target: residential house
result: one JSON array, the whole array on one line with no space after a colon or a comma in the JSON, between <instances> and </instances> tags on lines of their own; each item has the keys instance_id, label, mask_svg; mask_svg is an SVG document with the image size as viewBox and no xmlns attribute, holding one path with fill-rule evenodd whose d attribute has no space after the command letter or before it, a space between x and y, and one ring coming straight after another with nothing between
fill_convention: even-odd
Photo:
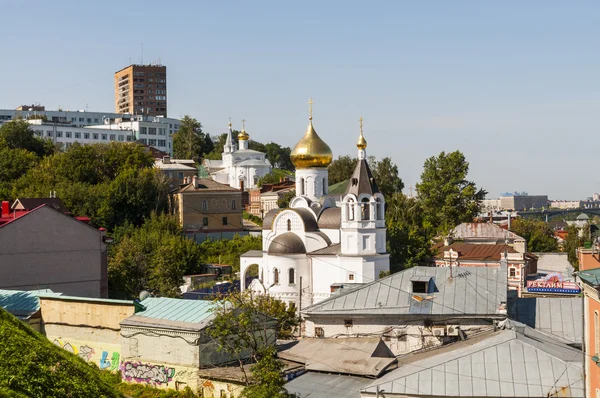
<instances>
[{"instance_id":1,"label":"residential house","mask_svg":"<svg viewBox=\"0 0 600 398\"><path fill-rule=\"evenodd\" d=\"M258 188L250 189L249 192L249 202L246 207L246 211L254 215L263 217L268 211L279 207L277 201L286 193L295 189L295 182L287 176L286 178L282 178L280 182L275 184L267 183Z\"/></svg>"},{"instance_id":2,"label":"residential house","mask_svg":"<svg viewBox=\"0 0 600 398\"><path fill-rule=\"evenodd\" d=\"M155 166L169 178L169 185L171 189L176 189L183 184L186 178L196 176L198 171L194 160L189 159L173 159L169 156L164 156L164 157L155 161Z\"/></svg>"},{"instance_id":3,"label":"residential house","mask_svg":"<svg viewBox=\"0 0 600 398\"><path fill-rule=\"evenodd\" d=\"M600 268L581 270L577 273L581 284L584 296L584 346L585 362L586 388L588 396L595 397L600 396Z\"/></svg>"},{"instance_id":4,"label":"residential house","mask_svg":"<svg viewBox=\"0 0 600 398\"><path fill-rule=\"evenodd\" d=\"M240 233L243 229L241 197L241 191L228 185L219 183L210 179L203 179L192 177L191 182L175 191L174 208L186 233L190 234L229 233L231 237L236 233Z\"/></svg>"},{"instance_id":5,"label":"residential house","mask_svg":"<svg viewBox=\"0 0 600 398\"><path fill-rule=\"evenodd\" d=\"M305 320L304 336L308 337L331 338L343 338L367 336L381 337L395 355L403 355L417 350L443 345L494 328L497 323L506 319L507 283L507 267L440 268L430 267L413 267L348 291L344 291L303 310L302 315Z\"/></svg>"},{"instance_id":6,"label":"residential house","mask_svg":"<svg viewBox=\"0 0 600 398\"><path fill-rule=\"evenodd\" d=\"M437 267L484 267L506 265L508 269L508 283L509 289L521 292L524 287L527 275L537 273L537 256L527 252L525 239L492 223L463 223L456 227L448 237L434 246L434 262Z\"/></svg>"},{"instance_id":7,"label":"residential house","mask_svg":"<svg viewBox=\"0 0 600 398\"><path fill-rule=\"evenodd\" d=\"M107 297L108 292L107 269L107 238L103 230L96 229L54 207L44 204L32 210L26 211L17 210L8 214L4 213L6 206L3 202L3 222L0 227L0 289L19 290L27 290L50 289L68 294L89 297ZM19 200L16 205L26 207L23 200Z\"/></svg>"},{"instance_id":8,"label":"residential house","mask_svg":"<svg viewBox=\"0 0 600 398\"><path fill-rule=\"evenodd\" d=\"M122 360L121 369L123 378L128 381L154 385L160 387L179 389L189 387L201 393L203 397L220 396L225 392L229 398L238 394L231 394L234 388L231 383L225 383L203 377L199 369L225 365L235 359L218 349L218 345L205 331L215 317L215 303L211 301L148 297L139 303L144 309L125 319L120 323L122 340ZM264 336L268 344L274 344L276 335L276 320L266 317L267 329Z\"/></svg>"},{"instance_id":9,"label":"residential house","mask_svg":"<svg viewBox=\"0 0 600 398\"><path fill-rule=\"evenodd\" d=\"M398 368L373 382L361 390L360 398L383 397L388 398L431 397L584 397L584 380L582 370L582 354L580 350L571 347L523 325L515 323L511 328L488 333L433 350L413 354L400 358Z\"/></svg>"}]
</instances>

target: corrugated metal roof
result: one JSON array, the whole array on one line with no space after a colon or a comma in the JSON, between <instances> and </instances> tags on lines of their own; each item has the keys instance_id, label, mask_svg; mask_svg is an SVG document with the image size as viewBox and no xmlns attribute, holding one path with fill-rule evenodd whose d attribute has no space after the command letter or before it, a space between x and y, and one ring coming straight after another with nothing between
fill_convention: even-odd
<instances>
[{"instance_id":1,"label":"corrugated metal roof","mask_svg":"<svg viewBox=\"0 0 600 398\"><path fill-rule=\"evenodd\" d=\"M505 303L507 299L507 269L503 266L496 267L456 267L452 269L443 267L413 267L368 284L360 288L332 297L301 311L308 316L312 314L379 314L406 315L411 313L410 309L414 302L411 278L427 276L432 278L434 287L432 293L427 294L431 305L430 314L441 315L492 315L497 314L501 303Z\"/></svg>"},{"instance_id":2,"label":"corrugated metal roof","mask_svg":"<svg viewBox=\"0 0 600 398\"><path fill-rule=\"evenodd\" d=\"M557 393L565 397L583 397L583 380L581 363L575 360L581 360L581 351L567 348L570 358L565 360L544 349L544 345L540 344L535 340L512 330L504 330L475 340L468 340L428 352L412 355L400 360L399 367L366 387L363 392L375 393L378 387L386 392L386 396L401 394L413 396L497 397L504 396L539 397L554 396L549 394Z\"/></svg>"},{"instance_id":3,"label":"corrugated metal roof","mask_svg":"<svg viewBox=\"0 0 600 398\"><path fill-rule=\"evenodd\" d=\"M454 228L452 232L453 238L465 240L474 239L507 239L509 240L524 239L511 231L506 230L495 224L485 222L487 223L463 223Z\"/></svg>"},{"instance_id":4,"label":"corrugated metal roof","mask_svg":"<svg viewBox=\"0 0 600 398\"><path fill-rule=\"evenodd\" d=\"M32 315L40 309L39 295L60 296L62 293L55 293L48 289L43 289L41 290L29 291L7 290L0 290L0 306L13 315L21 319L26 319Z\"/></svg>"},{"instance_id":5,"label":"corrugated metal roof","mask_svg":"<svg viewBox=\"0 0 600 398\"><path fill-rule=\"evenodd\" d=\"M510 317L537 330L547 333L573 344L580 344L582 341L582 306L581 301L578 297L570 298L516 298L510 297L508 303L508 313Z\"/></svg>"},{"instance_id":6,"label":"corrugated metal roof","mask_svg":"<svg viewBox=\"0 0 600 398\"><path fill-rule=\"evenodd\" d=\"M327 374L311 372L307 372L287 383L285 387L288 392L296 394L300 397L321 398L360 398L360 390L370 383L373 379L369 379L355 376Z\"/></svg>"},{"instance_id":7,"label":"corrugated metal roof","mask_svg":"<svg viewBox=\"0 0 600 398\"><path fill-rule=\"evenodd\" d=\"M180 322L195 323L201 323L207 321L213 317L212 309L216 307L212 301L196 300L192 300L158 297L148 297L140 303L147 309L135 313L136 316Z\"/></svg>"},{"instance_id":8,"label":"corrugated metal roof","mask_svg":"<svg viewBox=\"0 0 600 398\"><path fill-rule=\"evenodd\" d=\"M333 244L320 249L318 249L311 252L309 253L312 255L337 255L341 253L341 244Z\"/></svg>"}]
</instances>

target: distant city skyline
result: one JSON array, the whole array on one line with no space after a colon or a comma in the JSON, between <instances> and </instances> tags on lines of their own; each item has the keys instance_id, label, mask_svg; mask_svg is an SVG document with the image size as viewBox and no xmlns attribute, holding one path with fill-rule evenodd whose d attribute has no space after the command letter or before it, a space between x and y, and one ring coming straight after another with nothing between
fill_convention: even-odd
<instances>
[{"instance_id":1,"label":"distant city skyline","mask_svg":"<svg viewBox=\"0 0 600 398\"><path fill-rule=\"evenodd\" d=\"M4 18L0 30L4 38L1 72L0 109L11 109L38 101L49 109L85 109L110 112L114 110L114 73L130 64L160 61L168 68L169 117L196 117L211 135L226 133L229 116L237 129L244 118L250 137L262 142L274 141L291 148L301 137L308 122L308 97L314 98L314 129L332 148L335 155L356 155L355 143L359 133L359 117L363 116L368 155L393 158L407 191L418 182L425 159L445 151L461 150L471 165L469 178L488 191L488 199L509 191L527 191L530 195L546 194L552 199L585 199L600 190L600 178L594 172L594 154L585 150L596 142L600 109L600 82L597 76L600 60L598 49L600 3L589 1L570 3L555 1L504 2L500 4L459 1L448 3L387 2L369 3L350 1L287 3L268 1L253 3L184 2L175 4L151 1L124 4L109 0L100 4L64 1L34 4L11 2L3 5L3 14L20 18ZM111 18L111 9L128 16L120 22ZM135 6L144 8L143 17L136 14Z\"/></svg>"}]
</instances>

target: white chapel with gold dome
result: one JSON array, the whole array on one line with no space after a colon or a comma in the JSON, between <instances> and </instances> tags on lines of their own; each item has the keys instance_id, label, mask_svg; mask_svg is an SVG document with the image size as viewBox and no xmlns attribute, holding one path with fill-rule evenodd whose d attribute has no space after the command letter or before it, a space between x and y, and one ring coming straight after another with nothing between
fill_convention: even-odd
<instances>
[{"instance_id":1,"label":"white chapel with gold dome","mask_svg":"<svg viewBox=\"0 0 600 398\"><path fill-rule=\"evenodd\" d=\"M334 290L343 285L351 286L356 283L366 283L379 279L380 273L389 271L389 256L386 252L386 230L384 216L385 199L379 191L367 162L366 151L367 143L363 135L361 118L360 134L357 144L359 161L352 175L345 193L339 203L327 194L328 176L327 166L332 162L333 156L331 149L319 136L314 129L311 109L307 131L291 152L291 160L296 167L296 195L290 202L289 208L271 210L263 217L262 250L249 251L241 256L241 268L242 290L250 289L258 293L266 293L301 309L328 298ZM258 276L247 286L243 286L250 268L258 265Z\"/></svg>"},{"instance_id":2,"label":"white chapel with gold dome","mask_svg":"<svg viewBox=\"0 0 600 398\"><path fill-rule=\"evenodd\" d=\"M250 135L246 132L243 120L242 129L237 136L239 147L233 139L232 125L230 121L228 131L222 154L222 160L205 160L203 164L207 169L213 180L230 186L234 188L239 188L248 189L257 187L258 180L271 172L272 166L265 153L249 149L249 143Z\"/></svg>"}]
</instances>

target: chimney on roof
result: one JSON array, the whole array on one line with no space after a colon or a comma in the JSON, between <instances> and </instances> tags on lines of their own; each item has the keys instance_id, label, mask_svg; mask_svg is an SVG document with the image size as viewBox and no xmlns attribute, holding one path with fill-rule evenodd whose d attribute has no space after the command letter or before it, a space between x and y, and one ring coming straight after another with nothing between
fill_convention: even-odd
<instances>
[{"instance_id":1,"label":"chimney on roof","mask_svg":"<svg viewBox=\"0 0 600 398\"><path fill-rule=\"evenodd\" d=\"M453 239L452 234L448 234L448 235L444 237L444 246L449 246L453 243Z\"/></svg>"},{"instance_id":2,"label":"chimney on roof","mask_svg":"<svg viewBox=\"0 0 600 398\"><path fill-rule=\"evenodd\" d=\"M194 188L198 188L198 179L196 175L195 174L192 178L192 180Z\"/></svg>"},{"instance_id":3,"label":"chimney on roof","mask_svg":"<svg viewBox=\"0 0 600 398\"><path fill-rule=\"evenodd\" d=\"M164 156L163 159L163 164L169 164L171 163L171 159L170 156Z\"/></svg>"},{"instance_id":4,"label":"chimney on roof","mask_svg":"<svg viewBox=\"0 0 600 398\"><path fill-rule=\"evenodd\" d=\"M8 201L2 201L1 215L0 216L3 217L8 217L10 213L10 202Z\"/></svg>"}]
</instances>

